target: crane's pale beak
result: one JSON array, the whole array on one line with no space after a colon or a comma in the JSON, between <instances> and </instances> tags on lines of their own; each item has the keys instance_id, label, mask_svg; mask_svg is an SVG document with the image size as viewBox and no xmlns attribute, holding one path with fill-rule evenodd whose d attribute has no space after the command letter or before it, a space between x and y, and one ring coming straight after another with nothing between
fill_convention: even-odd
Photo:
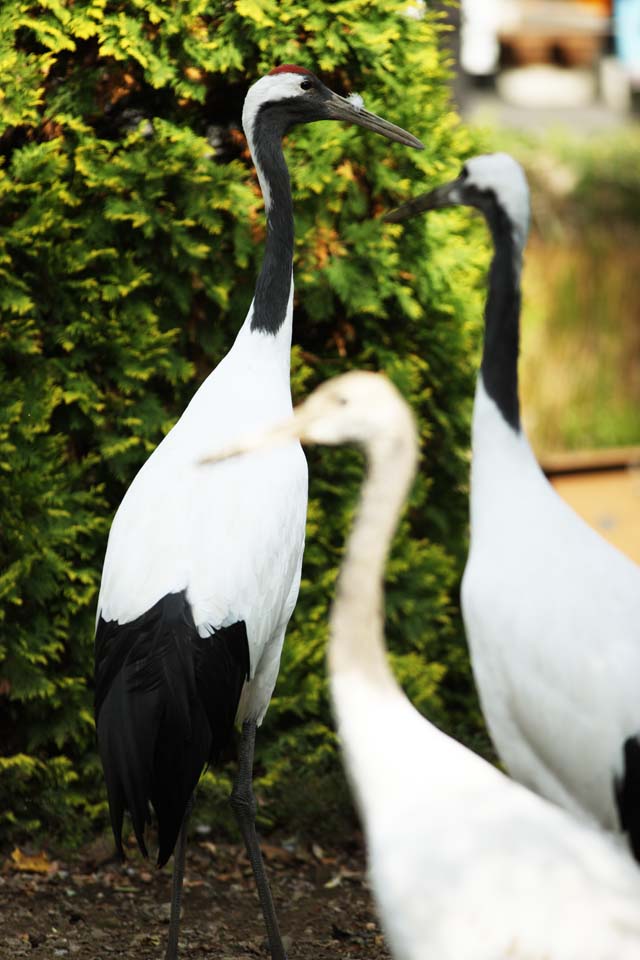
<instances>
[{"instance_id":1,"label":"crane's pale beak","mask_svg":"<svg viewBox=\"0 0 640 960\"><path fill-rule=\"evenodd\" d=\"M294 411L291 418L261 432L248 435L237 442L205 456L198 461L199 465L206 466L251 453L270 449L274 447L285 445L303 437L308 419L303 404Z\"/></svg>"},{"instance_id":2,"label":"crane's pale beak","mask_svg":"<svg viewBox=\"0 0 640 960\"><path fill-rule=\"evenodd\" d=\"M416 216L425 211L457 205L465 204L463 193L463 182L460 177L433 190L422 194L408 201L386 214L382 218L384 222L397 223Z\"/></svg>"},{"instance_id":3,"label":"crane's pale beak","mask_svg":"<svg viewBox=\"0 0 640 960\"><path fill-rule=\"evenodd\" d=\"M425 149L423 143L411 134L400 127L366 110L355 101L348 100L328 90L329 96L323 101L327 119L342 120L373 131L391 140L419 150Z\"/></svg>"}]
</instances>

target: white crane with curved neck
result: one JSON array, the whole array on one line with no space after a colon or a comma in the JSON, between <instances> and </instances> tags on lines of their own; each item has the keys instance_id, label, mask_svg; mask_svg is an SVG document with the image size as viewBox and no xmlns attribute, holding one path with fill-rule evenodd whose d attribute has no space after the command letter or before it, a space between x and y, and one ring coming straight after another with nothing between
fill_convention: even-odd
<instances>
[{"instance_id":1,"label":"white crane with curved neck","mask_svg":"<svg viewBox=\"0 0 640 960\"><path fill-rule=\"evenodd\" d=\"M469 159L458 178L404 204L384 219L397 222L423 211L454 205L472 205L485 215L496 249L490 271L482 362L477 384L472 427L471 514L471 544L462 586L462 605L475 678L488 727L499 755L515 778L580 817L596 821L609 830L626 832L635 857L640 858L640 568L586 525L559 497L543 475L521 427L518 390L520 275L529 222L529 194L525 175L514 158L501 153Z\"/></svg>"},{"instance_id":2,"label":"white crane with curved neck","mask_svg":"<svg viewBox=\"0 0 640 960\"><path fill-rule=\"evenodd\" d=\"M139 847L146 854L144 831L152 806L157 814L159 838L158 864L164 865L176 846L167 960L176 960L187 824L193 793L204 765L217 759L231 737L235 720L242 724L238 771L231 798L255 875L273 960L284 960L285 955L256 836L252 777L254 742L275 685L286 627L298 596L304 540L307 496L307 465L300 446L266 453L258 462L230 464L215 475L206 476L194 463L214 437L224 443L248 430L269 426L291 411L289 372L292 323L293 208L289 177L282 150L282 137L293 125L327 119L348 121L410 147L423 147L414 136L330 91L315 75L301 67L284 64L256 82L247 93L242 121L264 194L267 219L265 255L249 312L232 348L198 390L181 417L134 478L114 518L109 537L98 604L95 649L95 709L98 743L106 779L113 832L120 852L124 809L129 809Z\"/></svg>"},{"instance_id":3,"label":"white crane with curved neck","mask_svg":"<svg viewBox=\"0 0 640 960\"><path fill-rule=\"evenodd\" d=\"M291 421L205 458L205 463L295 440L325 444L355 443L364 448L368 469L352 531L349 536L332 609L328 662L332 699L346 767L365 828L371 884L386 935L396 960L635 960L640 951L640 875L626 851L618 849L611 837L582 823L510 779L427 721L409 702L390 671L384 641L384 568L388 549L417 463L417 433L408 405L384 376L354 371L322 384L295 412Z\"/></svg>"}]
</instances>

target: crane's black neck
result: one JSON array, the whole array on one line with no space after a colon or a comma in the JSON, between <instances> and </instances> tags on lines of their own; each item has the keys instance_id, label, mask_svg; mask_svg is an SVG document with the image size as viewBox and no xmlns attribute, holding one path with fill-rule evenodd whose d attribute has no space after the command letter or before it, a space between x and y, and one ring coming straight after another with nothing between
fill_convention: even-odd
<instances>
[{"instance_id":1,"label":"crane's black neck","mask_svg":"<svg viewBox=\"0 0 640 960\"><path fill-rule=\"evenodd\" d=\"M519 321L521 300L520 275L522 252L519 240L515 237L513 226L506 214L497 204L492 204L490 209L483 209L493 237L495 251L490 270L488 296L485 308L485 325L484 346L481 367L483 382L487 393L495 402L506 421L516 432L520 432L520 418L518 388Z\"/></svg>"},{"instance_id":2,"label":"crane's black neck","mask_svg":"<svg viewBox=\"0 0 640 960\"><path fill-rule=\"evenodd\" d=\"M289 175L282 149L282 138L288 126L284 113L278 104L267 104L259 110L254 123L252 142L255 163L263 185L267 218L267 232L263 264L256 283L251 330L275 335L284 323L291 288L294 236L293 207Z\"/></svg>"}]
</instances>

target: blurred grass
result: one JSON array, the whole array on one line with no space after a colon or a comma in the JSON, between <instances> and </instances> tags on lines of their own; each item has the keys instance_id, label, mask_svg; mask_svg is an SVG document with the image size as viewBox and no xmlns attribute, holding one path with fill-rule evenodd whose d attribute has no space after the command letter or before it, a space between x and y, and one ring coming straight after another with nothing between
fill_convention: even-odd
<instances>
[{"instance_id":1,"label":"blurred grass","mask_svg":"<svg viewBox=\"0 0 640 960\"><path fill-rule=\"evenodd\" d=\"M505 131L487 133L488 148L510 151L525 166L531 187L533 216L524 269L521 362L521 392L524 423L537 453L640 443L640 131L636 127L588 138L564 132L536 137Z\"/></svg>"}]
</instances>

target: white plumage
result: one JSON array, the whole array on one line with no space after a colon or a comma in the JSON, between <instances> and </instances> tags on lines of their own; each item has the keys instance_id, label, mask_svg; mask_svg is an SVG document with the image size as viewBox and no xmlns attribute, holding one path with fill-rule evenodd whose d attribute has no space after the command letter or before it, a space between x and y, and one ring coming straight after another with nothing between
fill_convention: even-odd
<instances>
[{"instance_id":1,"label":"white plumage","mask_svg":"<svg viewBox=\"0 0 640 960\"><path fill-rule=\"evenodd\" d=\"M284 324L276 334L251 331L251 310L231 350L199 389L176 425L146 462L130 486L115 517L110 534L99 601L99 616L124 623L141 615L166 594L185 590L200 636L239 621L246 622L252 679L245 691L237 720L252 718L261 723L275 685L284 632L297 598L303 550L307 491L307 464L300 447L268 452L249 470L242 463L229 463L217 475L206 476L194 464L213 442L225 443L251 429L268 426L290 413L289 359L292 323L291 296Z\"/></svg>"},{"instance_id":2,"label":"white plumage","mask_svg":"<svg viewBox=\"0 0 640 960\"><path fill-rule=\"evenodd\" d=\"M640 731L640 571L631 561L597 535L558 496L544 476L523 433L514 434L486 393L480 378L474 407L471 494L471 546L462 586L463 610L482 707L496 748L514 777L576 814L593 818L610 830L621 829L613 780L624 775L623 744Z\"/></svg>"},{"instance_id":3,"label":"white plumage","mask_svg":"<svg viewBox=\"0 0 640 960\"><path fill-rule=\"evenodd\" d=\"M612 837L573 819L570 815L511 780L432 725L413 708L393 678L386 659L383 631L383 576L387 551L417 461L417 436L408 407L386 379L374 374L351 373L322 385L295 413L293 420L251 444L240 444L226 455L293 438L329 444L356 442L363 446L368 460L368 473L353 529L349 537L331 616L331 634L328 660L333 704L347 770L365 826L371 885L395 960L635 960L640 951L640 874L625 850L617 848Z\"/></svg>"},{"instance_id":4,"label":"white plumage","mask_svg":"<svg viewBox=\"0 0 640 960\"><path fill-rule=\"evenodd\" d=\"M640 950L640 878L633 862L606 837L571 819L570 815L512 781L425 721L396 688L383 688L345 672L332 680L333 697L347 767L366 829L371 884L392 953L399 960L634 960Z\"/></svg>"},{"instance_id":5,"label":"white plumage","mask_svg":"<svg viewBox=\"0 0 640 960\"><path fill-rule=\"evenodd\" d=\"M517 374L521 263L530 218L527 181L520 166L509 155L497 154L470 159L458 179L404 205L389 218L397 221L422 210L458 204L472 205L484 212L495 244L485 316L484 352L476 390L472 429L471 512L471 545L462 586L463 614L482 707L494 744L510 773L523 783L584 819L598 822L608 830L627 830L637 859L640 854L640 568L591 530L557 495L541 471L520 424Z\"/></svg>"}]
</instances>

